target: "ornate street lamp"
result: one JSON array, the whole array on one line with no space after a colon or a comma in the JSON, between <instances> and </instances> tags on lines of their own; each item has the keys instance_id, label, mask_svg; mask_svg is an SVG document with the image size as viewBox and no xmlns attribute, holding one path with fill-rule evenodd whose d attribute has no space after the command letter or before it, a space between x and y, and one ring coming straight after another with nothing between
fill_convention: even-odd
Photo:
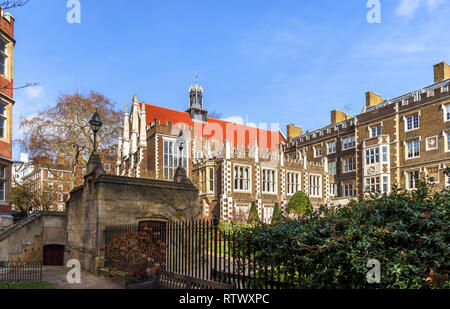
<instances>
[{"instance_id":1,"label":"ornate street lamp","mask_svg":"<svg viewBox=\"0 0 450 309\"><path fill-rule=\"evenodd\" d=\"M182 165L182 156L184 147L186 143L186 140L182 132L181 131L178 137L176 142L179 148L180 154L179 163L179 167L183 166Z\"/></svg>"},{"instance_id":2,"label":"ornate street lamp","mask_svg":"<svg viewBox=\"0 0 450 309\"><path fill-rule=\"evenodd\" d=\"M94 134L94 148L93 153L96 153L97 151L97 134L101 128L103 123L102 122L97 110L96 111L90 120L89 123Z\"/></svg>"}]
</instances>

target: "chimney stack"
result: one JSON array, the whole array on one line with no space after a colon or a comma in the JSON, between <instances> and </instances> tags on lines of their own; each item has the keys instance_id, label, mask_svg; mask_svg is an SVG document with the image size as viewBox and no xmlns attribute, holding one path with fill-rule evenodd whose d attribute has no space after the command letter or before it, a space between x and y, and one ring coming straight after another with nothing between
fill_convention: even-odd
<instances>
[{"instance_id":1,"label":"chimney stack","mask_svg":"<svg viewBox=\"0 0 450 309\"><path fill-rule=\"evenodd\" d=\"M333 110L331 113L331 124L333 125L344 121L352 118L351 116L347 116L346 113L343 112L338 110Z\"/></svg>"},{"instance_id":2,"label":"chimney stack","mask_svg":"<svg viewBox=\"0 0 450 309\"><path fill-rule=\"evenodd\" d=\"M369 92L366 93L366 107L370 107L375 106L382 103L382 97L379 95L369 91Z\"/></svg>"},{"instance_id":3,"label":"chimney stack","mask_svg":"<svg viewBox=\"0 0 450 309\"><path fill-rule=\"evenodd\" d=\"M434 66L434 82L437 83L444 80L449 79L450 79L450 64L449 66L446 62L442 62L435 65Z\"/></svg>"},{"instance_id":4,"label":"chimney stack","mask_svg":"<svg viewBox=\"0 0 450 309\"><path fill-rule=\"evenodd\" d=\"M301 128L296 126L292 124L289 124L287 127L287 135L288 139L294 138L302 135L302 130Z\"/></svg>"}]
</instances>

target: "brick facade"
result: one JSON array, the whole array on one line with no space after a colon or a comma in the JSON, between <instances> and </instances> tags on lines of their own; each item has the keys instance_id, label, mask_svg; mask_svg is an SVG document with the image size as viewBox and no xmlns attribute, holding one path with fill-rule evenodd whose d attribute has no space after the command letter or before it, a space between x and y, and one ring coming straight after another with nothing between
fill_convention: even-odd
<instances>
[{"instance_id":1,"label":"brick facade","mask_svg":"<svg viewBox=\"0 0 450 309\"><path fill-rule=\"evenodd\" d=\"M14 36L14 19L10 14L5 12L0 7L0 86L0 174L0 217L5 218L11 213L11 185L12 159L12 123L13 107L14 103L13 98L13 51L15 43ZM0 218L0 227L4 222L8 223Z\"/></svg>"},{"instance_id":2,"label":"brick facade","mask_svg":"<svg viewBox=\"0 0 450 309\"><path fill-rule=\"evenodd\" d=\"M347 116L341 112L340 117L336 117L336 113L332 111L332 121L341 121L324 128L290 139L287 144L286 153L294 157L306 153L307 157L313 159L314 155L314 146L322 145L333 140L337 140L337 154L327 154L327 162L337 161L337 172L330 182L336 182L338 186L338 197L345 196L345 183L355 182L356 186L355 196L362 197L367 196L368 192L374 191L389 192L393 185L408 189L414 189L418 177L423 180L433 177L438 188L449 186L449 179L443 173L446 167L450 166L450 152L448 142L450 131L450 102L450 77L447 64L442 63L435 66L435 84L391 100L382 100L380 96L368 91L366 95L366 106L361 114L344 120ZM355 155L356 165L356 171L352 173L342 173L342 161ZM345 136L355 136L355 147L343 152L339 150L343 145Z\"/></svg>"}]
</instances>

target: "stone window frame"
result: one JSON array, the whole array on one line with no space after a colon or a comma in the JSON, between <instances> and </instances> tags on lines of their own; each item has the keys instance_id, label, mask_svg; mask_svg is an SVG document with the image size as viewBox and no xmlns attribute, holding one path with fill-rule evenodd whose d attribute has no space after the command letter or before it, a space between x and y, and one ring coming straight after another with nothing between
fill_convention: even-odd
<instances>
[{"instance_id":1,"label":"stone window frame","mask_svg":"<svg viewBox=\"0 0 450 309\"><path fill-rule=\"evenodd\" d=\"M421 154L420 148L421 146L421 137L417 138L416 138L408 140L404 142L405 148L405 160L411 160L420 158ZM409 157L409 143L413 143L416 141L418 141L418 155L416 156L414 152L414 148L413 147L413 155L412 157ZM413 146L414 147L414 143L413 145Z\"/></svg>"},{"instance_id":2,"label":"stone window frame","mask_svg":"<svg viewBox=\"0 0 450 309\"><path fill-rule=\"evenodd\" d=\"M8 114L9 104L6 102L2 101L0 101L1 106L0 111L2 111L2 113L0 113L0 140L5 142L9 142L7 141L8 131Z\"/></svg>"},{"instance_id":3,"label":"stone window frame","mask_svg":"<svg viewBox=\"0 0 450 309\"><path fill-rule=\"evenodd\" d=\"M274 206L275 205L270 205L264 204L262 208L262 221L267 224L271 224L273 216ZM268 214L268 218L270 218L270 219L269 223L266 217L266 210L267 210L271 211Z\"/></svg>"},{"instance_id":4,"label":"stone window frame","mask_svg":"<svg viewBox=\"0 0 450 309\"><path fill-rule=\"evenodd\" d=\"M420 170L412 170L410 171L405 171L406 175L405 180L406 178L406 189L410 191L417 190L417 186L420 179ZM416 179L412 179L409 177L413 174L417 174L417 178ZM414 182L414 186L411 186L413 180Z\"/></svg>"},{"instance_id":5,"label":"stone window frame","mask_svg":"<svg viewBox=\"0 0 450 309\"><path fill-rule=\"evenodd\" d=\"M336 153L337 143L338 142L334 139L335 140L328 141L326 144L327 149L327 153L328 155ZM330 152L330 144L334 144L334 151L332 152Z\"/></svg>"},{"instance_id":6,"label":"stone window frame","mask_svg":"<svg viewBox=\"0 0 450 309\"><path fill-rule=\"evenodd\" d=\"M420 122L421 112L419 111L417 112L411 113L403 116L404 124L404 128L405 132L409 132L420 129ZM415 123L413 118L412 122L412 128L410 129L408 129L408 118L411 118L415 116L417 116L417 127L413 127Z\"/></svg>"},{"instance_id":7,"label":"stone window frame","mask_svg":"<svg viewBox=\"0 0 450 309\"><path fill-rule=\"evenodd\" d=\"M356 147L356 136L354 135L350 135L348 136L342 137L342 149L343 151L351 149L355 149ZM351 144L351 146L350 147L346 147L344 146L349 144ZM350 140L350 142L347 141Z\"/></svg>"},{"instance_id":8,"label":"stone window frame","mask_svg":"<svg viewBox=\"0 0 450 309\"><path fill-rule=\"evenodd\" d=\"M346 182L342 184L343 188L343 196L346 197L355 197L356 195L356 183L354 182ZM352 188L349 187L351 184ZM346 194L349 193L350 193L351 191L351 194Z\"/></svg>"},{"instance_id":9,"label":"stone window frame","mask_svg":"<svg viewBox=\"0 0 450 309\"><path fill-rule=\"evenodd\" d=\"M4 38L3 34L0 38L0 39L4 44L5 48L3 52L3 50L0 50L0 56L4 58L4 62L3 64L4 70L3 74L2 72L0 72L0 76L2 76L6 78L8 78L8 59L9 55L8 54L8 50L10 42L4 39Z\"/></svg>"},{"instance_id":10,"label":"stone window frame","mask_svg":"<svg viewBox=\"0 0 450 309\"><path fill-rule=\"evenodd\" d=\"M366 194L373 193L381 193L382 191L382 178L379 174L378 176L366 177L365 180L365 190L364 190Z\"/></svg>"},{"instance_id":11,"label":"stone window frame","mask_svg":"<svg viewBox=\"0 0 450 309\"><path fill-rule=\"evenodd\" d=\"M425 143L426 149L426 151L436 150L440 147L438 145L439 143L438 136L436 135L434 136L426 137ZM434 148L430 148L428 142L430 140L434 138L436 141L436 143Z\"/></svg>"},{"instance_id":12,"label":"stone window frame","mask_svg":"<svg viewBox=\"0 0 450 309\"><path fill-rule=\"evenodd\" d=\"M329 185L329 193L330 197L337 197L338 193L337 186L338 184L334 182L330 182Z\"/></svg>"},{"instance_id":13,"label":"stone window frame","mask_svg":"<svg viewBox=\"0 0 450 309\"><path fill-rule=\"evenodd\" d=\"M179 158L178 154L179 150L177 147L176 142L176 138L172 137L163 136L162 141L162 160L163 162L162 166L163 178L165 180L172 180L174 179L166 178L165 169L174 169L173 174L174 176L176 170L178 166ZM174 144L175 154L171 155L176 157L175 167L166 167L164 163L165 163L164 157L165 155L164 150L164 145L166 141ZM186 152L186 166L184 166L188 175L189 175L189 171L190 147L190 141L188 140L187 139L182 152ZM170 172L168 172L168 176L170 176ZM183 157L183 161L184 161L184 157L182 156Z\"/></svg>"},{"instance_id":14,"label":"stone window frame","mask_svg":"<svg viewBox=\"0 0 450 309\"><path fill-rule=\"evenodd\" d=\"M313 150L314 158L319 158L323 156L323 146L322 144L318 144L313 146Z\"/></svg>"},{"instance_id":15,"label":"stone window frame","mask_svg":"<svg viewBox=\"0 0 450 309\"><path fill-rule=\"evenodd\" d=\"M309 173L309 189L310 197L317 198L322 198L322 175L320 174L315 174L311 173L310 175ZM318 180L317 182L318 183L313 185L313 177L315 177L315 180ZM318 194L315 194L317 190ZM315 184L316 181L314 181Z\"/></svg>"},{"instance_id":16,"label":"stone window frame","mask_svg":"<svg viewBox=\"0 0 450 309\"><path fill-rule=\"evenodd\" d=\"M48 182L47 185L48 189L53 190L54 188L54 182Z\"/></svg>"},{"instance_id":17,"label":"stone window frame","mask_svg":"<svg viewBox=\"0 0 450 309\"><path fill-rule=\"evenodd\" d=\"M348 173L355 172L357 168L356 167L356 157L354 156L349 156L351 157L346 157L342 159L342 169L343 173ZM345 163L349 160L350 160L354 161L353 165L353 169L346 169L346 165L347 166L349 165Z\"/></svg>"},{"instance_id":18,"label":"stone window frame","mask_svg":"<svg viewBox=\"0 0 450 309\"><path fill-rule=\"evenodd\" d=\"M382 159L382 154L380 150L380 147L376 146L376 147L369 148L364 150L364 158L365 166L373 165L375 164L379 164L381 159ZM369 160L369 164L368 162Z\"/></svg>"},{"instance_id":19,"label":"stone window frame","mask_svg":"<svg viewBox=\"0 0 450 309\"><path fill-rule=\"evenodd\" d=\"M444 149L445 153L446 153L450 152L450 131L445 131L444 129L443 133L444 141Z\"/></svg>"},{"instance_id":20,"label":"stone window frame","mask_svg":"<svg viewBox=\"0 0 450 309\"><path fill-rule=\"evenodd\" d=\"M235 217L239 216L237 215L244 214L246 222L248 219L249 213L251 205L252 204L234 204L233 209L234 207L234 217ZM243 211L241 211L241 209L246 209ZM239 212L238 210L239 208ZM235 219L237 218L233 218Z\"/></svg>"},{"instance_id":21,"label":"stone window frame","mask_svg":"<svg viewBox=\"0 0 450 309\"><path fill-rule=\"evenodd\" d=\"M286 191L287 196L292 196L297 192L301 190L301 173L296 171L286 171ZM292 192L292 190L290 190L291 186L294 186L298 188L295 192ZM298 184L295 180L296 177L294 176L297 176ZM294 181L291 181L291 176Z\"/></svg>"},{"instance_id":22,"label":"stone window frame","mask_svg":"<svg viewBox=\"0 0 450 309\"><path fill-rule=\"evenodd\" d=\"M277 195L278 193L278 171L276 168L262 167L261 168L261 192L264 194ZM264 191L264 171L268 171L275 172L273 176L272 181L268 180L265 181L268 182L269 188L272 183L274 190L269 190Z\"/></svg>"},{"instance_id":23,"label":"stone window frame","mask_svg":"<svg viewBox=\"0 0 450 309\"><path fill-rule=\"evenodd\" d=\"M247 165L235 163L234 165L233 163L233 191L239 193L251 193L252 191L252 167L251 165ZM249 182L248 183L248 188L247 190L243 189L237 189L236 186L236 168L239 168L242 167L245 169L249 168L248 169L249 178L247 180L243 178L243 187L245 187L245 181Z\"/></svg>"},{"instance_id":24,"label":"stone window frame","mask_svg":"<svg viewBox=\"0 0 450 309\"><path fill-rule=\"evenodd\" d=\"M368 126L369 134L370 138L378 137L379 136L383 134L382 132L383 130L383 122L379 122L381 123L378 123ZM375 135L373 133L373 129L375 129L376 128L380 128L379 130L379 134Z\"/></svg>"},{"instance_id":25,"label":"stone window frame","mask_svg":"<svg viewBox=\"0 0 450 309\"><path fill-rule=\"evenodd\" d=\"M450 103L446 103L448 104L442 104L443 114L444 123L445 122L449 122L450 120Z\"/></svg>"},{"instance_id":26,"label":"stone window frame","mask_svg":"<svg viewBox=\"0 0 450 309\"><path fill-rule=\"evenodd\" d=\"M334 176L337 175L337 161L335 160L332 160L328 161L328 172L329 174ZM333 163L334 163L334 173L331 173L330 164Z\"/></svg>"}]
</instances>

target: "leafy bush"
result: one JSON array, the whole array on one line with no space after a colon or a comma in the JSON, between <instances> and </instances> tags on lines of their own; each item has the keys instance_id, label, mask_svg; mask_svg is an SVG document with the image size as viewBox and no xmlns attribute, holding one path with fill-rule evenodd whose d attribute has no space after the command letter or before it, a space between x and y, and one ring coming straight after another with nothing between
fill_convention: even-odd
<instances>
[{"instance_id":1,"label":"leafy bush","mask_svg":"<svg viewBox=\"0 0 450 309\"><path fill-rule=\"evenodd\" d=\"M272 220L272 224L280 223L283 217L281 210L278 203L276 203L273 211Z\"/></svg>"},{"instance_id":2,"label":"leafy bush","mask_svg":"<svg viewBox=\"0 0 450 309\"><path fill-rule=\"evenodd\" d=\"M299 288L449 288L450 253L449 248L450 235L449 216L450 199L449 190L445 189L439 192L431 193L431 188L422 182L416 191L410 192L394 188L392 194L379 196L375 199L355 202L332 209L323 207L295 220L283 220L282 224L271 225L260 225L252 229L241 231L235 235L235 242L242 248L247 248L253 252L261 268L267 266L272 269L283 269L283 280ZM369 284L366 277L369 270L366 266L370 259L378 259L381 264L381 283Z\"/></svg>"},{"instance_id":3,"label":"leafy bush","mask_svg":"<svg viewBox=\"0 0 450 309\"><path fill-rule=\"evenodd\" d=\"M122 236L114 235L112 240L106 247L107 256L112 265L112 269L126 273L129 279L138 280L142 280L151 277L159 267L165 265L166 251L166 247L165 243L158 239L159 234L151 231L147 227L142 231L127 230Z\"/></svg>"},{"instance_id":4,"label":"leafy bush","mask_svg":"<svg viewBox=\"0 0 450 309\"><path fill-rule=\"evenodd\" d=\"M251 205L250 212L249 210L248 222L249 224L254 225L258 224L260 222L258 212L256 205L257 204L253 201Z\"/></svg>"},{"instance_id":5,"label":"leafy bush","mask_svg":"<svg viewBox=\"0 0 450 309\"><path fill-rule=\"evenodd\" d=\"M233 235L234 232L244 230L242 229L247 229L251 227L248 223L238 222L221 221L218 226L218 230L224 234L227 235Z\"/></svg>"},{"instance_id":6,"label":"leafy bush","mask_svg":"<svg viewBox=\"0 0 450 309\"><path fill-rule=\"evenodd\" d=\"M312 212L313 210L312 204L309 198L304 192L300 191L298 191L298 192L294 194L287 205L286 210L289 213L300 215L301 215Z\"/></svg>"}]
</instances>

